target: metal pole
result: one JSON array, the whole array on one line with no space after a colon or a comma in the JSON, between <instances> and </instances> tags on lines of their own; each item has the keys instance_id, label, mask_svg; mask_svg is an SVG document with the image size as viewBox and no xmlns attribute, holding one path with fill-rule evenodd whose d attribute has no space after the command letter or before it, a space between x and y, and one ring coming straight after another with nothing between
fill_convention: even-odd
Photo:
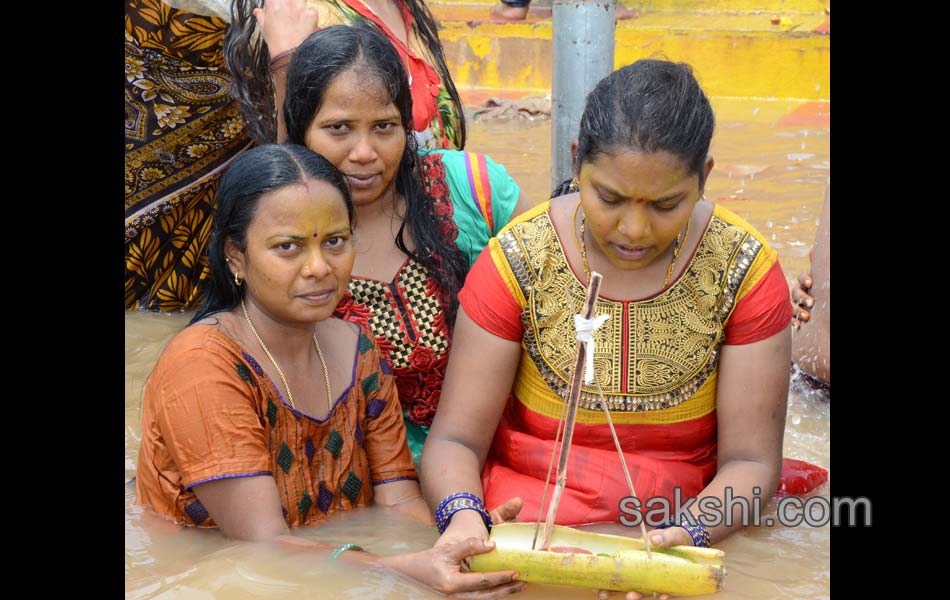
<instances>
[{"instance_id":1,"label":"metal pole","mask_svg":"<svg viewBox=\"0 0 950 600\"><path fill-rule=\"evenodd\" d=\"M573 176L573 168L570 153L570 144L577 136L579 124L587 95L599 81L613 71L615 38L615 0L553 0L553 42L552 111L551 189Z\"/></svg>"}]
</instances>

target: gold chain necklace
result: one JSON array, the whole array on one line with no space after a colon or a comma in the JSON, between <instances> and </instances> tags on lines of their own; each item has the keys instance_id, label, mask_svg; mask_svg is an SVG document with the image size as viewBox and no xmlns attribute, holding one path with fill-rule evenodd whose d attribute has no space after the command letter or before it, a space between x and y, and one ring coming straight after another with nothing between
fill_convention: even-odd
<instances>
[{"instance_id":1,"label":"gold chain necklace","mask_svg":"<svg viewBox=\"0 0 950 600\"><path fill-rule=\"evenodd\" d=\"M275 368L284 386L290 404L292 408L296 409L291 390L285 377L281 369L257 332L248 314L244 300L242 297L241 304L244 316L254 336L269 359ZM332 410L332 401L331 388L327 365L322 354L322 352L315 334L312 339L319 358L322 365L326 387L328 403L328 408Z\"/></svg>"},{"instance_id":2,"label":"gold chain necklace","mask_svg":"<svg viewBox=\"0 0 950 600\"><path fill-rule=\"evenodd\" d=\"M590 280L590 271L584 238L586 229L586 215L581 217L580 226L580 236L578 237L574 224L577 220L577 215L581 205L581 201L579 200L573 212L572 223L572 230L574 233L575 241L581 253L585 275L588 281ZM673 255L665 277L664 288L668 286L672 275L673 269L679 254L682 247L681 240L681 235L684 242L688 238L691 218L687 222L684 235L683 232L678 233L674 243Z\"/></svg>"}]
</instances>

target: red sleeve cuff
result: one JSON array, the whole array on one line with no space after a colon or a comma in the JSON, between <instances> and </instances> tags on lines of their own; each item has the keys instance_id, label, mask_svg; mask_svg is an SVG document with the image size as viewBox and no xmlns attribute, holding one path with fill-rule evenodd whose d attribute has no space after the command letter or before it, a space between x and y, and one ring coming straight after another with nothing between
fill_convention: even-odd
<instances>
[{"instance_id":1,"label":"red sleeve cuff","mask_svg":"<svg viewBox=\"0 0 950 600\"><path fill-rule=\"evenodd\" d=\"M466 314L476 323L488 332L507 340L521 342L523 334L523 329L521 321L521 308L512 296L505 282L497 270L490 253L490 246L486 246L477 259L468 274L464 285L459 294L459 301Z\"/></svg>"},{"instance_id":2,"label":"red sleeve cuff","mask_svg":"<svg viewBox=\"0 0 950 600\"><path fill-rule=\"evenodd\" d=\"M724 344L731 345L748 344L768 338L790 325L792 313L789 288L779 263L777 260L764 277L740 300L726 324Z\"/></svg>"}]
</instances>

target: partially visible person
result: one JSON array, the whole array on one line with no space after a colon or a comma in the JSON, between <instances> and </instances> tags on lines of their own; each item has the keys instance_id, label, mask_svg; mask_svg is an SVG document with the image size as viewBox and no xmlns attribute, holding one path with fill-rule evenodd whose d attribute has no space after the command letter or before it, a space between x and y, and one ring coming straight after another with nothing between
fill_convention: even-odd
<instances>
[{"instance_id":1,"label":"partially visible person","mask_svg":"<svg viewBox=\"0 0 950 600\"><path fill-rule=\"evenodd\" d=\"M642 59L605 77L588 96L573 157L579 192L543 203L513 221L481 254L465 282L442 399L419 465L424 494L440 519L441 543L488 535L488 511L457 510L456 493L478 506L514 496L523 498L522 520L537 519L573 366L576 338L574 315L579 313L592 271L604 276L595 314L610 315L593 333L593 383L583 385L557 523L568 525L619 521L621 500L630 494L601 405L599 390L609 407L636 491L647 509L680 506L676 499L698 499L685 515L668 514L675 526L649 532L655 546L716 544L743 527L736 510L731 524L697 520L704 498L723 503L725 494L765 503L779 490L789 377L790 341L788 289L776 252L756 229L727 209L703 199L704 185L715 161L708 151L716 122L709 102L687 64Z\"/></svg>"},{"instance_id":2,"label":"partially visible person","mask_svg":"<svg viewBox=\"0 0 950 600\"><path fill-rule=\"evenodd\" d=\"M236 104L229 94L229 77L223 62L222 45L227 23L221 19L174 8L159 0L128 0L125 11L125 308L173 311L195 308L200 301L204 284L210 276L206 255L215 195L221 173L233 159L252 146Z\"/></svg>"},{"instance_id":3,"label":"partially visible person","mask_svg":"<svg viewBox=\"0 0 950 600\"><path fill-rule=\"evenodd\" d=\"M823 398L830 399L830 181L829 181L812 252L811 270L814 282L808 281L810 294L808 298L810 309L807 327L797 327L792 339L793 382L818 391Z\"/></svg>"},{"instance_id":4,"label":"partially visible person","mask_svg":"<svg viewBox=\"0 0 950 600\"><path fill-rule=\"evenodd\" d=\"M375 28L362 22L347 26L332 26L313 33L296 50L288 71L284 119L289 142L307 146L325 156L348 177L359 220L357 255L348 291L335 314L368 327L393 366L414 457L418 457L439 402L458 304L458 292L472 263L488 241L513 217L531 206L505 168L482 154L453 150L416 150L416 138L411 135L412 99L406 73L395 47Z\"/></svg>"},{"instance_id":5,"label":"partially visible person","mask_svg":"<svg viewBox=\"0 0 950 600\"><path fill-rule=\"evenodd\" d=\"M370 333L356 324L331 317L346 289L355 256L353 227L355 212L344 176L326 159L299 145L264 145L248 152L234 162L221 181L209 254L211 277L206 298L188 326L167 343L144 389L142 438L136 476L136 501L175 523L216 528L231 539L276 542L336 557L347 550L363 550L353 543L337 548L292 535L292 528L320 524L333 514L375 504L389 507L431 524L408 448L392 370ZM476 596L493 597L522 589L513 571L479 574L463 573L462 561L469 556L491 550L492 544L475 539L444 547L392 556L348 552L349 560L388 567L442 593L477 592Z\"/></svg>"},{"instance_id":6,"label":"partially visible person","mask_svg":"<svg viewBox=\"0 0 950 600\"><path fill-rule=\"evenodd\" d=\"M194 308L199 302L209 275L206 254L213 200L219 178L229 162L256 142L275 142L277 123L273 93L283 93L283 85L272 86L266 47L258 40L255 57L240 53L249 38L257 39L250 10L263 2L235 2L239 28L216 16L227 11L227 0L133 0L126 4L126 148L125 189L126 267L125 308L174 311ZM290 44L274 54L273 71L281 85L292 48L315 28L318 10L324 25L365 19L380 28L403 55L413 77L415 121L421 148L463 148L466 135L461 101L446 66L435 23L423 0L309 1L313 7L301 21L304 0L269 0L267 8L297 20L290 30L277 30L282 39L273 44ZM232 79L225 65L225 52L246 61L236 68L240 76ZM228 92L245 90L237 102Z\"/></svg>"},{"instance_id":7,"label":"partially visible person","mask_svg":"<svg viewBox=\"0 0 950 600\"><path fill-rule=\"evenodd\" d=\"M798 330L804 324L810 321L811 314L810 310L814 307L815 298L809 293L814 283L811 272L803 272L798 275L791 289L791 301L793 313L792 320L792 325L794 330ZM815 244L808 251L809 263L814 261Z\"/></svg>"},{"instance_id":8,"label":"partially visible person","mask_svg":"<svg viewBox=\"0 0 950 600\"><path fill-rule=\"evenodd\" d=\"M530 4L531 0L501 0L490 8L490 15L494 17L509 20L525 20L530 9ZM545 16L550 16L550 8L539 13Z\"/></svg>"},{"instance_id":9,"label":"partially visible person","mask_svg":"<svg viewBox=\"0 0 950 600\"><path fill-rule=\"evenodd\" d=\"M447 66L438 33L438 26L424 0L268 0L234 0L232 8L232 24L225 43L228 65L234 77L234 89L252 137L259 142L283 141L285 137L281 118L287 69L295 48L314 30L340 24L367 23L377 28L396 49L409 76L413 110L412 127L419 149L461 149L465 147L466 131L462 102Z\"/></svg>"},{"instance_id":10,"label":"partially visible person","mask_svg":"<svg viewBox=\"0 0 950 600\"><path fill-rule=\"evenodd\" d=\"M799 329L802 325L810 320L810 310L814 305L814 298L808 293L813 284L811 273L800 273L797 277L794 284L791 288L791 301L793 313L792 320L792 325L795 330ZM809 251L809 262L813 261L814 250L813 246Z\"/></svg>"},{"instance_id":11,"label":"partially visible person","mask_svg":"<svg viewBox=\"0 0 950 600\"><path fill-rule=\"evenodd\" d=\"M499 2L490 8L490 15L493 17L511 21L523 20L527 18L530 8L531 0L499 0ZM615 14L617 19L625 19L638 18L640 13L636 10L627 8L618 1L615 7ZM536 9L537 16L542 17L550 17L552 12L550 7Z\"/></svg>"}]
</instances>

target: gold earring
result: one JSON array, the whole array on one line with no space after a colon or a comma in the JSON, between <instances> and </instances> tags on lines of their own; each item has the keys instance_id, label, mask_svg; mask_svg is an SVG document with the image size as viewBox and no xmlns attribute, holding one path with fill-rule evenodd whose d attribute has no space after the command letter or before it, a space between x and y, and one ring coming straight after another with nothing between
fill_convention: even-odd
<instances>
[{"instance_id":1,"label":"gold earring","mask_svg":"<svg viewBox=\"0 0 950 600\"><path fill-rule=\"evenodd\" d=\"M239 287L242 285L243 281L237 274L234 274L234 281L236 286Z\"/></svg>"},{"instance_id":2,"label":"gold earring","mask_svg":"<svg viewBox=\"0 0 950 600\"><path fill-rule=\"evenodd\" d=\"M579 180L577 176L574 176L571 181L569 185L569 192L575 192L579 191Z\"/></svg>"}]
</instances>

